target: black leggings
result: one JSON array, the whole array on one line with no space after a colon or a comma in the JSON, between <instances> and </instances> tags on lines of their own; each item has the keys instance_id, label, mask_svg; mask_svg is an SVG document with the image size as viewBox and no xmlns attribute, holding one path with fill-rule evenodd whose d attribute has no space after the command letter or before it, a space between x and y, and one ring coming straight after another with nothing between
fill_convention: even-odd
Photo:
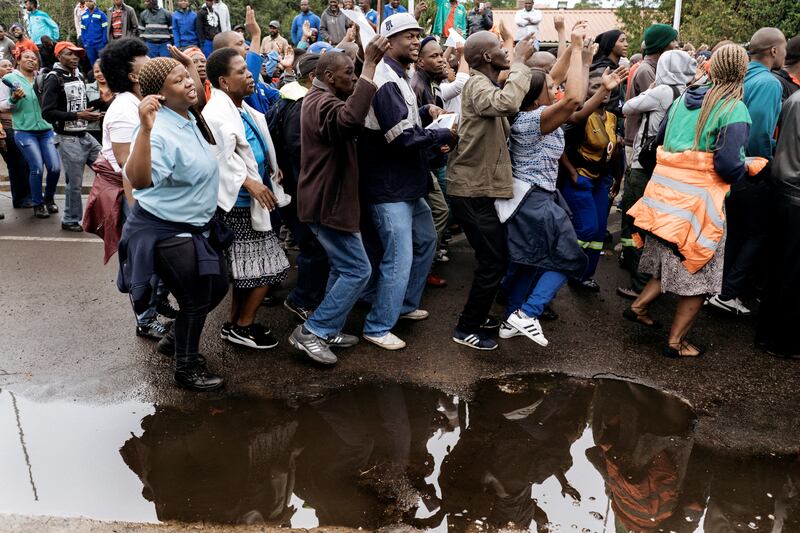
<instances>
[{"instance_id":1,"label":"black leggings","mask_svg":"<svg viewBox=\"0 0 800 533\"><path fill-rule=\"evenodd\" d=\"M228 291L227 265L224 255L220 253L220 274L209 276L199 276L196 261L195 247L192 238L174 237L160 242L156 245L154 270L177 300L180 308L173 326L175 341L175 351L176 369L181 370L193 366L198 360L200 338L207 315L222 301Z\"/></svg>"}]
</instances>

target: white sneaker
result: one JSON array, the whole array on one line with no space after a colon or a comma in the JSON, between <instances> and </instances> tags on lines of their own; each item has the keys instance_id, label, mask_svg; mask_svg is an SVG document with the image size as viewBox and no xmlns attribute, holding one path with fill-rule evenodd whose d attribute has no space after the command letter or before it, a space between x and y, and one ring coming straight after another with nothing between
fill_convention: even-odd
<instances>
[{"instance_id":1,"label":"white sneaker","mask_svg":"<svg viewBox=\"0 0 800 533\"><path fill-rule=\"evenodd\" d=\"M416 321L427 319L429 316L429 312L425 310L420 309L416 309L416 310L400 315L399 319L411 320Z\"/></svg>"},{"instance_id":2,"label":"white sneaker","mask_svg":"<svg viewBox=\"0 0 800 533\"><path fill-rule=\"evenodd\" d=\"M751 310L744 306L741 301L737 298L726 300L721 299L719 295L715 295L707 300L708 304L722 310L736 315L747 316L751 314Z\"/></svg>"},{"instance_id":3,"label":"white sneaker","mask_svg":"<svg viewBox=\"0 0 800 533\"><path fill-rule=\"evenodd\" d=\"M508 317L507 321L509 325L516 329L521 333L538 344L544 347L548 346L548 341L544 336L541 327L537 318L527 317L518 310Z\"/></svg>"},{"instance_id":4,"label":"white sneaker","mask_svg":"<svg viewBox=\"0 0 800 533\"><path fill-rule=\"evenodd\" d=\"M449 262L450 259L447 255L447 251L443 249L441 249L436 252L434 262L443 263Z\"/></svg>"},{"instance_id":5,"label":"white sneaker","mask_svg":"<svg viewBox=\"0 0 800 533\"><path fill-rule=\"evenodd\" d=\"M372 337L365 335L362 337L367 341L387 350L398 350L406 347L406 343L390 332L385 335L380 337Z\"/></svg>"},{"instance_id":6,"label":"white sneaker","mask_svg":"<svg viewBox=\"0 0 800 533\"><path fill-rule=\"evenodd\" d=\"M503 321L499 329L499 338L504 339L509 339L514 337L523 335L520 331L515 328L507 323L508 322Z\"/></svg>"}]
</instances>

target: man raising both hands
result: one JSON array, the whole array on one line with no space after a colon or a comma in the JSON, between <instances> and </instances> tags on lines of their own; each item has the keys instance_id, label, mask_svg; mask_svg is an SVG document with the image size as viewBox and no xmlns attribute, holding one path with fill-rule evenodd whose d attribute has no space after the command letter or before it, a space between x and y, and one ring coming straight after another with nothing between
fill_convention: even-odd
<instances>
[{"instance_id":1,"label":"man raising both hands","mask_svg":"<svg viewBox=\"0 0 800 533\"><path fill-rule=\"evenodd\" d=\"M473 249L478 263L468 298L453 334L454 342L481 350L494 350L498 344L487 335L488 330L498 326L497 321L489 320L488 315L507 267L507 252L505 232L495 210L495 200L512 198L512 167L506 141L510 128L507 117L517 114L522 101L529 89L532 73L524 62L532 56L534 34L530 34L517 44L510 60L508 51L503 49L495 35L486 30L470 35L465 44L464 51L466 61L474 72L463 88L461 123L459 127L459 143L448 161L448 193L451 198L451 212ZM500 73L511 68L503 89L496 84Z\"/></svg>"}]
</instances>

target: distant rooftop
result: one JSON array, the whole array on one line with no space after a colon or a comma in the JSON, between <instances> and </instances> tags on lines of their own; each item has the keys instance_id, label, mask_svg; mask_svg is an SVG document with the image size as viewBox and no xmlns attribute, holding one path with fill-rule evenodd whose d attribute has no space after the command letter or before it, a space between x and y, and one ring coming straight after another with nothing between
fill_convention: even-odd
<instances>
[{"instance_id":1,"label":"distant rooftop","mask_svg":"<svg viewBox=\"0 0 800 533\"><path fill-rule=\"evenodd\" d=\"M539 40L543 43L556 43L558 39L554 26L553 17L559 13L564 16L567 39L569 38L569 33L574 24L580 20L588 21L588 35L592 37L609 30L621 27L621 23L617 18L613 9L568 9L562 10L537 7L543 14L543 19L540 25ZM493 9L494 19L496 25L502 21L513 34L517 28L514 22L514 16L517 10Z\"/></svg>"}]
</instances>

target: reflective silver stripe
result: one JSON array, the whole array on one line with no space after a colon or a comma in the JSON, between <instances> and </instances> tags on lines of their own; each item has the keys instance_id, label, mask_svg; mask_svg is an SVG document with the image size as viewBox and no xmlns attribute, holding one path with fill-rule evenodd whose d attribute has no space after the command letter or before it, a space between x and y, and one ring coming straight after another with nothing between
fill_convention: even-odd
<instances>
[{"instance_id":1,"label":"reflective silver stripe","mask_svg":"<svg viewBox=\"0 0 800 533\"><path fill-rule=\"evenodd\" d=\"M406 129L413 128L415 124L413 120L406 118L398 123L393 127L385 133L385 139L387 143L391 143L395 139Z\"/></svg>"},{"instance_id":2,"label":"reflective silver stripe","mask_svg":"<svg viewBox=\"0 0 800 533\"><path fill-rule=\"evenodd\" d=\"M150 24L146 24L147 29L166 29L170 26L163 24L158 24L152 23Z\"/></svg>"},{"instance_id":3,"label":"reflective silver stripe","mask_svg":"<svg viewBox=\"0 0 800 533\"><path fill-rule=\"evenodd\" d=\"M671 188L683 193L702 198L706 205L706 209L707 215L713 224L722 229L724 222L719 216L710 193L706 189L696 186L680 182L676 180L661 175L653 174L651 180L658 184Z\"/></svg>"},{"instance_id":4,"label":"reflective silver stripe","mask_svg":"<svg viewBox=\"0 0 800 533\"><path fill-rule=\"evenodd\" d=\"M642 200L645 205L652 208L688 221L691 225L697 236L696 242L702 246L710 250L714 251L718 248L718 243L709 239L701 234L701 226L695 215L687 210L675 207L653 199L649 197L643 197Z\"/></svg>"}]
</instances>

